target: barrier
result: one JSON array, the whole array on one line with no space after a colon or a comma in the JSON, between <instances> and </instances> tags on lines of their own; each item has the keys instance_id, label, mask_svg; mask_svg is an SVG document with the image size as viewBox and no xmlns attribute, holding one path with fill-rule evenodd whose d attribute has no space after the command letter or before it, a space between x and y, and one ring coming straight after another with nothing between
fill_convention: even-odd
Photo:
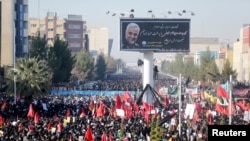
<instances>
[{"instance_id":1,"label":"barrier","mask_svg":"<svg viewBox=\"0 0 250 141\"><path fill-rule=\"evenodd\" d=\"M112 96L118 94L122 94L127 91L101 91L87 90L83 91L77 90L52 90L51 93L53 95L97 95ZM136 91L128 91L129 93L133 95L136 94Z\"/></svg>"}]
</instances>

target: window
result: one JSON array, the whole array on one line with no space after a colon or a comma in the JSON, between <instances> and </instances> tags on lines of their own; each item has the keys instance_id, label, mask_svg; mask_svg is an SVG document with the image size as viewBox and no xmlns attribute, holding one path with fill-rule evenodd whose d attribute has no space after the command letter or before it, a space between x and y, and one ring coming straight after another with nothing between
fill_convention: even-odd
<instances>
[{"instance_id":1,"label":"window","mask_svg":"<svg viewBox=\"0 0 250 141\"><path fill-rule=\"evenodd\" d=\"M40 28L44 28L45 26L45 24L40 24Z\"/></svg>"},{"instance_id":2,"label":"window","mask_svg":"<svg viewBox=\"0 0 250 141\"><path fill-rule=\"evenodd\" d=\"M30 28L31 27L35 28L36 26L36 24L30 24Z\"/></svg>"},{"instance_id":3,"label":"window","mask_svg":"<svg viewBox=\"0 0 250 141\"><path fill-rule=\"evenodd\" d=\"M76 42L74 43L69 43L69 47L81 47L81 44Z\"/></svg>"},{"instance_id":4,"label":"window","mask_svg":"<svg viewBox=\"0 0 250 141\"><path fill-rule=\"evenodd\" d=\"M53 19L48 19L48 22L53 22Z\"/></svg>"},{"instance_id":5,"label":"window","mask_svg":"<svg viewBox=\"0 0 250 141\"><path fill-rule=\"evenodd\" d=\"M55 39L51 38L48 38L49 41L53 41Z\"/></svg>"},{"instance_id":6,"label":"window","mask_svg":"<svg viewBox=\"0 0 250 141\"><path fill-rule=\"evenodd\" d=\"M21 3L19 6L19 12L23 12L23 5Z\"/></svg>"},{"instance_id":7,"label":"window","mask_svg":"<svg viewBox=\"0 0 250 141\"><path fill-rule=\"evenodd\" d=\"M69 29L80 29L82 27L80 25L74 24L70 24L68 25Z\"/></svg>"},{"instance_id":8,"label":"window","mask_svg":"<svg viewBox=\"0 0 250 141\"><path fill-rule=\"evenodd\" d=\"M62 25L61 24L57 24L56 27L57 28L62 28Z\"/></svg>"},{"instance_id":9,"label":"window","mask_svg":"<svg viewBox=\"0 0 250 141\"><path fill-rule=\"evenodd\" d=\"M53 31L53 28L49 28L48 31Z\"/></svg>"},{"instance_id":10,"label":"window","mask_svg":"<svg viewBox=\"0 0 250 141\"><path fill-rule=\"evenodd\" d=\"M79 34L69 34L69 38L81 38L81 35Z\"/></svg>"}]
</instances>

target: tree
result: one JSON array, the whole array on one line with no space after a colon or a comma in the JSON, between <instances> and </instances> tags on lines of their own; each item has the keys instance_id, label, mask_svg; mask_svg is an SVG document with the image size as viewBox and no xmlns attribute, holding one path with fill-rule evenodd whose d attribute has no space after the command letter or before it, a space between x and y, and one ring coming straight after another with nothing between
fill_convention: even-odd
<instances>
[{"instance_id":1,"label":"tree","mask_svg":"<svg viewBox=\"0 0 250 141\"><path fill-rule=\"evenodd\" d=\"M47 62L43 60L39 60L35 58L27 59L21 58L17 59L17 60L15 69L11 68L8 68L7 71L6 78L8 89L9 92L13 92L14 86L13 87L14 76L15 74L16 80L16 92L21 95L27 97L32 97L30 96L35 95L47 94L49 93L52 75L51 69L48 67Z\"/></svg>"},{"instance_id":2,"label":"tree","mask_svg":"<svg viewBox=\"0 0 250 141\"><path fill-rule=\"evenodd\" d=\"M96 79L98 80L102 80L106 77L105 76L107 69L107 65L105 61L104 54L102 53L99 55L98 55L95 67L96 67L96 77L97 75Z\"/></svg>"},{"instance_id":3,"label":"tree","mask_svg":"<svg viewBox=\"0 0 250 141\"><path fill-rule=\"evenodd\" d=\"M208 80L212 80L213 82L217 80L219 79L213 76L209 75L209 73L216 75L220 74L219 73L219 71L217 65L216 65L214 56L212 56L211 52L208 48L207 50L203 56L201 56L201 63L198 75L200 80L204 80L202 81Z\"/></svg>"},{"instance_id":4,"label":"tree","mask_svg":"<svg viewBox=\"0 0 250 141\"><path fill-rule=\"evenodd\" d=\"M48 48L47 43L47 39L46 41L45 37L42 37L41 39L40 32L37 32L37 35L32 37L31 40L31 44L29 50L29 57L33 58L37 58L39 60L47 60Z\"/></svg>"},{"instance_id":5,"label":"tree","mask_svg":"<svg viewBox=\"0 0 250 141\"><path fill-rule=\"evenodd\" d=\"M89 79L93 78L94 74L95 67L94 64L94 59L91 54L84 49L83 49L78 53L76 55L76 62L74 68L72 72L78 79L78 80L82 80Z\"/></svg>"},{"instance_id":6,"label":"tree","mask_svg":"<svg viewBox=\"0 0 250 141\"><path fill-rule=\"evenodd\" d=\"M112 73L116 71L117 65L116 60L114 58L107 56L105 57L105 61L107 64L106 68L107 66L107 71L108 73Z\"/></svg>"},{"instance_id":7,"label":"tree","mask_svg":"<svg viewBox=\"0 0 250 141\"><path fill-rule=\"evenodd\" d=\"M232 75L232 79L235 80L237 77L237 73L235 69L234 71L228 59L226 59L226 63L225 61L222 72L222 76L224 79L225 80L229 80L230 75Z\"/></svg>"},{"instance_id":8,"label":"tree","mask_svg":"<svg viewBox=\"0 0 250 141\"><path fill-rule=\"evenodd\" d=\"M54 43L53 47L50 47L49 54L49 65L52 69L53 73L52 82L54 83L65 82L69 82L71 76L71 72L73 68L75 63L75 59L74 56L72 56L67 44L65 41L59 39L59 37L56 37Z\"/></svg>"},{"instance_id":9,"label":"tree","mask_svg":"<svg viewBox=\"0 0 250 141\"><path fill-rule=\"evenodd\" d=\"M184 69L183 76L186 78L190 77L191 78L195 80L198 80L198 76L197 75L199 71L199 70L198 66L195 65L193 61L194 60L187 60L185 64L184 65Z\"/></svg>"}]
</instances>

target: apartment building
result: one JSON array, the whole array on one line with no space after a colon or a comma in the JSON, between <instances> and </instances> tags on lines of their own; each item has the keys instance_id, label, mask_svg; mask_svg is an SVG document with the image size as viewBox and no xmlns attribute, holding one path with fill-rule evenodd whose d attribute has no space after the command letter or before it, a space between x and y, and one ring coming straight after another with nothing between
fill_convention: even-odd
<instances>
[{"instance_id":1,"label":"apartment building","mask_svg":"<svg viewBox=\"0 0 250 141\"><path fill-rule=\"evenodd\" d=\"M64 19L59 19L56 12L48 12L45 18L44 19L32 18L29 19L29 36L36 36L38 31L39 31L41 36L45 36L48 41L48 46L53 46L54 41L56 37L58 37L62 40L65 40L68 44L69 49L71 50L72 54L74 54L78 52L83 48L85 48L85 42L86 26L86 22L82 20L82 16L78 15L68 15L68 17Z\"/></svg>"},{"instance_id":2,"label":"apartment building","mask_svg":"<svg viewBox=\"0 0 250 141\"><path fill-rule=\"evenodd\" d=\"M13 65L15 58L19 57L23 57L27 54L28 48L28 0L0 0L0 34L0 65L3 66L9 66Z\"/></svg>"},{"instance_id":3,"label":"apartment building","mask_svg":"<svg viewBox=\"0 0 250 141\"><path fill-rule=\"evenodd\" d=\"M250 79L250 62L249 64L250 58L250 25L243 25L243 26L240 30L240 37L238 41L234 42L233 49L233 70L234 68L237 72L238 76L237 75L237 80L240 81L244 82L245 81L249 81Z\"/></svg>"}]
</instances>

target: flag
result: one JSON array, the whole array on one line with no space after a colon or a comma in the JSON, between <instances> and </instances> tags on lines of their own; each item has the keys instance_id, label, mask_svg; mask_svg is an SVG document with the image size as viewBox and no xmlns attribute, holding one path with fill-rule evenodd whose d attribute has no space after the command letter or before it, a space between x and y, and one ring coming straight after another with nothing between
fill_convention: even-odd
<instances>
[{"instance_id":1,"label":"flag","mask_svg":"<svg viewBox=\"0 0 250 141\"><path fill-rule=\"evenodd\" d=\"M70 133L69 141L73 141L72 133L71 135Z\"/></svg>"},{"instance_id":2,"label":"flag","mask_svg":"<svg viewBox=\"0 0 250 141\"><path fill-rule=\"evenodd\" d=\"M101 137L101 141L108 141L107 138L107 136L105 132L104 131Z\"/></svg>"},{"instance_id":3,"label":"flag","mask_svg":"<svg viewBox=\"0 0 250 141\"><path fill-rule=\"evenodd\" d=\"M94 106L94 101L92 99L89 104L89 110L93 111L91 110L93 110L95 105Z\"/></svg>"},{"instance_id":4,"label":"flag","mask_svg":"<svg viewBox=\"0 0 250 141\"><path fill-rule=\"evenodd\" d=\"M197 122L201 119L199 119L198 111L195 111L193 119L193 121Z\"/></svg>"},{"instance_id":5,"label":"flag","mask_svg":"<svg viewBox=\"0 0 250 141\"><path fill-rule=\"evenodd\" d=\"M166 108L169 104L169 100L167 96L166 96L164 101L164 105Z\"/></svg>"},{"instance_id":6,"label":"flag","mask_svg":"<svg viewBox=\"0 0 250 141\"><path fill-rule=\"evenodd\" d=\"M2 128L4 121L3 117L0 115L0 128Z\"/></svg>"},{"instance_id":7,"label":"flag","mask_svg":"<svg viewBox=\"0 0 250 141\"><path fill-rule=\"evenodd\" d=\"M86 116L84 109L83 107L80 115L80 118L82 118Z\"/></svg>"},{"instance_id":8,"label":"flag","mask_svg":"<svg viewBox=\"0 0 250 141\"><path fill-rule=\"evenodd\" d=\"M127 92L124 92L123 96L123 100L127 102L129 102L133 99L132 98L131 94L126 91Z\"/></svg>"},{"instance_id":9,"label":"flag","mask_svg":"<svg viewBox=\"0 0 250 141\"><path fill-rule=\"evenodd\" d=\"M38 112L36 112L34 116L34 123L37 124L38 123L40 118Z\"/></svg>"},{"instance_id":10,"label":"flag","mask_svg":"<svg viewBox=\"0 0 250 141\"><path fill-rule=\"evenodd\" d=\"M33 118L35 114L34 113L33 105L31 103L29 106L29 110L27 116L29 118Z\"/></svg>"},{"instance_id":11,"label":"flag","mask_svg":"<svg viewBox=\"0 0 250 141\"><path fill-rule=\"evenodd\" d=\"M8 102L4 101L1 106L1 110L4 111L7 105L7 103Z\"/></svg>"},{"instance_id":12,"label":"flag","mask_svg":"<svg viewBox=\"0 0 250 141\"><path fill-rule=\"evenodd\" d=\"M224 98L229 99L229 97L227 93L224 88L220 85L218 86L217 95Z\"/></svg>"},{"instance_id":13,"label":"flag","mask_svg":"<svg viewBox=\"0 0 250 141\"><path fill-rule=\"evenodd\" d=\"M57 125L57 132L61 133L63 128L63 126L61 122L60 121Z\"/></svg>"},{"instance_id":14,"label":"flag","mask_svg":"<svg viewBox=\"0 0 250 141\"><path fill-rule=\"evenodd\" d=\"M102 102L100 102L100 104L96 112L97 112L96 115L97 117L104 116L105 112L105 109L106 105Z\"/></svg>"},{"instance_id":15,"label":"flag","mask_svg":"<svg viewBox=\"0 0 250 141\"><path fill-rule=\"evenodd\" d=\"M94 141L93 135L92 132L91 128L88 124L87 130L85 134L85 139L88 141Z\"/></svg>"},{"instance_id":16,"label":"flag","mask_svg":"<svg viewBox=\"0 0 250 141\"><path fill-rule=\"evenodd\" d=\"M108 141L113 141L113 137L111 132L109 133L109 137Z\"/></svg>"},{"instance_id":17,"label":"flag","mask_svg":"<svg viewBox=\"0 0 250 141\"><path fill-rule=\"evenodd\" d=\"M67 118L71 116L71 113L69 107L66 111L66 116Z\"/></svg>"},{"instance_id":18,"label":"flag","mask_svg":"<svg viewBox=\"0 0 250 141\"><path fill-rule=\"evenodd\" d=\"M120 95L118 94L116 95L116 99L115 108L117 109L121 109L122 105L121 98L120 100Z\"/></svg>"}]
</instances>

